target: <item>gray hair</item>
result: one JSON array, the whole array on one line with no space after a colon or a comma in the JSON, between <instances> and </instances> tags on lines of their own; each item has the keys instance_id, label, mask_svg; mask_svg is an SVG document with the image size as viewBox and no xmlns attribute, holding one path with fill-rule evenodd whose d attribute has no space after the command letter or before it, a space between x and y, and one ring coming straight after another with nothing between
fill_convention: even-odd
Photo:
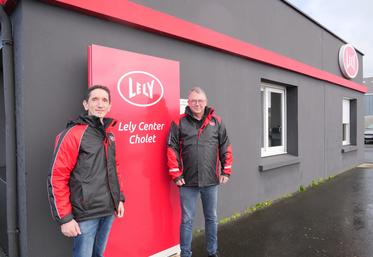
<instances>
[{"instance_id":1,"label":"gray hair","mask_svg":"<svg viewBox=\"0 0 373 257\"><path fill-rule=\"evenodd\" d=\"M207 96L205 92L202 88L198 87L194 87L190 89L188 95L188 99L193 91L194 92L195 92L199 94L203 94L206 98L207 100Z\"/></svg>"}]
</instances>

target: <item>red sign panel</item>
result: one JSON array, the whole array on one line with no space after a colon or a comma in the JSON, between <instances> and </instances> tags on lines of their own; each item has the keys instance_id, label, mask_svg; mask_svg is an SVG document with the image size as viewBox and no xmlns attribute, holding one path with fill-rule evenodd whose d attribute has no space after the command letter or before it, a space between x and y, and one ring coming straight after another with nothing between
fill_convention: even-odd
<instances>
[{"instance_id":1,"label":"red sign panel","mask_svg":"<svg viewBox=\"0 0 373 257\"><path fill-rule=\"evenodd\" d=\"M343 74L346 78L355 78L358 73L359 69L359 65L358 58L357 54L354 48L351 44L346 44L341 47L339 53L339 63L341 70Z\"/></svg>"},{"instance_id":2,"label":"red sign panel","mask_svg":"<svg viewBox=\"0 0 373 257\"><path fill-rule=\"evenodd\" d=\"M101 84L109 87L112 95L112 107L109 116L117 120L116 132L117 154L119 166L124 178L124 191L126 198L124 218L115 220L109 239L105 256L110 257L125 257L169 256L178 251L179 247L179 234L180 212L178 190L169 177L166 165L166 143L170 122L179 117L179 62L95 45L91 45L89 49L89 85Z\"/></svg>"}]
</instances>

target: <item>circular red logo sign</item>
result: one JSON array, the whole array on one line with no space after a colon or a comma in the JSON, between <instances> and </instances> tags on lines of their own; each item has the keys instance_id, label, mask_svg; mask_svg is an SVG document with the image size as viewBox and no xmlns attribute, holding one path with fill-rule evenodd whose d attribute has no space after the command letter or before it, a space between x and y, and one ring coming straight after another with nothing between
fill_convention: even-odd
<instances>
[{"instance_id":1,"label":"circular red logo sign","mask_svg":"<svg viewBox=\"0 0 373 257\"><path fill-rule=\"evenodd\" d=\"M346 78L355 78L358 72L359 68L359 64L357 54L354 48L351 44L346 44L341 47L339 53L339 65L341 70L343 74Z\"/></svg>"},{"instance_id":2,"label":"circular red logo sign","mask_svg":"<svg viewBox=\"0 0 373 257\"><path fill-rule=\"evenodd\" d=\"M161 82L157 77L152 74L148 72L142 71L132 71L126 73L120 77L117 84L117 88L121 98L130 104L135 106L142 107L146 107L154 105L162 99L164 91L163 86Z\"/></svg>"}]
</instances>

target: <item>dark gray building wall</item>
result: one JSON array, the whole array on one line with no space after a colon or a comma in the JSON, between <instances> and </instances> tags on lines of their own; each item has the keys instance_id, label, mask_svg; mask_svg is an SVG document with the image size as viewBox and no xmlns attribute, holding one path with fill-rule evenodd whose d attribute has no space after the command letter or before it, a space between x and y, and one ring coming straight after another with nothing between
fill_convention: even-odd
<instances>
[{"instance_id":1,"label":"dark gray building wall","mask_svg":"<svg viewBox=\"0 0 373 257\"><path fill-rule=\"evenodd\" d=\"M5 118L6 120L5 106L3 73L7 66L4 66L2 62L3 54L3 47L0 50L0 112L0 248L4 249L7 253L8 247L8 239L7 235L8 231L7 224L7 189L6 166L6 137ZM15 24L19 24L19 18L17 8L10 16L12 27L13 30L16 26ZM18 34L13 32L13 36Z\"/></svg>"},{"instance_id":2,"label":"dark gray building wall","mask_svg":"<svg viewBox=\"0 0 373 257\"><path fill-rule=\"evenodd\" d=\"M0 67L0 244L3 248L7 248L7 237L6 230L7 232L6 217L6 181L5 158L5 116L4 95L3 80L2 67Z\"/></svg>"},{"instance_id":3,"label":"dark gray building wall","mask_svg":"<svg viewBox=\"0 0 373 257\"><path fill-rule=\"evenodd\" d=\"M325 148L326 154L325 164L326 176L337 174L347 168L354 166L355 162L360 160L363 153L363 132L364 109L364 95L345 89L341 90L333 87L326 87L325 93L326 113L326 121L325 125L326 135L326 144ZM352 99L357 99L357 127L356 125L357 130L356 143L359 147L357 151L342 153L340 151L341 147L336 144L342 142L342 123L338 127L338 122L341 123L342 111L342 99L345 97ZM339 103L336 99L340 99Z\"/></svg>"},{"instance_id":4,"label":"dark gray building wall","mask_svg":"<svg viewBox=\"0 0 373 257\"><path fill-rule=\"evenodd\" d=\"M269 1L254 0L248 1L240 0L233 3L225 0L187 1L176 1L170 0L158 1L134 0L134 2L141 4L214 30L252 44L292 58L312 66L329 72L337 75L342 76L338 65L338 53L340 46L344 44L339 38L319 26L312 20L306 17L294 8L287 4L286 1L277 1L273 0ZM362 81L362 73L360 72L354 80L358 82ZM362 66L362 55L358 52L360 68Z\"/></svg>"},{"instance_id":5,"label":"dark gray building wall","mask_svg":"<svg viewBox=\"0 0 373 257\"><path fill-rule=\"evenodd\" d=\"M0 167L5 167L5 114L4 97L3 78L2 72L2 68L1 66L0 73L0 120ZM5 175L1 173L0 174L0 178L5 179Z\"/></svg>"},{"instance_id":6,"label":"dark gray building wall","mask_svg":"<svg viewBox=\"0 0 373 257\"><path fill-rule=\"evenodd\" d=\"M4 249L6 252L8 248L7 241L8 243L7 231L7 227L6 210L7 212L6 203L6 185L2 179L0 179L0 218L1 216L0 223L0 249ZM1 171L5 168L0 167L0 171Z\"/></svg>"},{"instance_id":7,"label":"dark gray building wall","mask_svg":"<svg viewBox=\"0 0 373 257\"><path fill-rule=\"evenodd\" d=\"M22 256L37 257L70 256L71 241L63 237L57 225L52 221L46 195L46 181L55 135L64 128L66 121L75 117L81 110L81 101L87 86L87 48L91 43L180 61L181 87L181 97L186 99L188 89L195 84L205 88L211 103L225 122L233 145L234 161L232 180L220 190L219 217L229 216L261 201L275 199L287 193L296 191L300 184L309 185L312 180L339 173L359 163L362 159L362 140L357 140L358 150L342 154L342 98L346 97L357 98L358 120L362 121L363 94L291 72L173 39L150 33L37 1L21 1L17 10L22 18L18 20L16 47L17 112L18 118L19 166L21 189L21 220ZM196 2L190 1L183 6L167 1L158 1L163 10L249 42L289 56L340 75L336 52L343 43L328 34L282 2L274 1L241 1L240 5L225 4L221 1L207 1L195 7ZM257 170L263 160L260 156L260 86L263 79L297 87L298 101L297 106L299 163L263 172ZM202 226L202 216L199 212L195 225ZM358 125L358 138L362 138L362 128ZM327 53L324 49L334 49L333 53ZM222 15L213 15L215 10ZM245 20L236 21L240 17Z\"/></svg>"},{"instance_id":8,"label":"dark gray building wall","mask_svg":"<svg viewBox=\"0 0 373 257\"><path fill-rule=\"evenodd\" d=\"M363 83L368 89L367 95L368 94L373 94L373 77L367 77L363 79Z\"/></svg>"}]
</instances>

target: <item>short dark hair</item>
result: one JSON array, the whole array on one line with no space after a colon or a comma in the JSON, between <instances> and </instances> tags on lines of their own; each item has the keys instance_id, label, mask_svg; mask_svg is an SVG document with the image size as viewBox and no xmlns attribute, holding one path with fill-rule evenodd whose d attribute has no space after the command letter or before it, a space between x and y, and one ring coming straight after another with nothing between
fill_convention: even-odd
<instances>
[{"instance_id":1,"label":"short dark hair","mask_svg":"<svg viewBox=\"0 0 373 257\"><path fill-rule=\"evenodd\" d=\"M111 101L111 94L109 88L103 85L94 85L90 87L89 87L87 91L85 96L85 100L88 101L92 91L97 89L101 89L107 92L108 93L109 101L110 103Z\"/></svg>"}]
</instances>

